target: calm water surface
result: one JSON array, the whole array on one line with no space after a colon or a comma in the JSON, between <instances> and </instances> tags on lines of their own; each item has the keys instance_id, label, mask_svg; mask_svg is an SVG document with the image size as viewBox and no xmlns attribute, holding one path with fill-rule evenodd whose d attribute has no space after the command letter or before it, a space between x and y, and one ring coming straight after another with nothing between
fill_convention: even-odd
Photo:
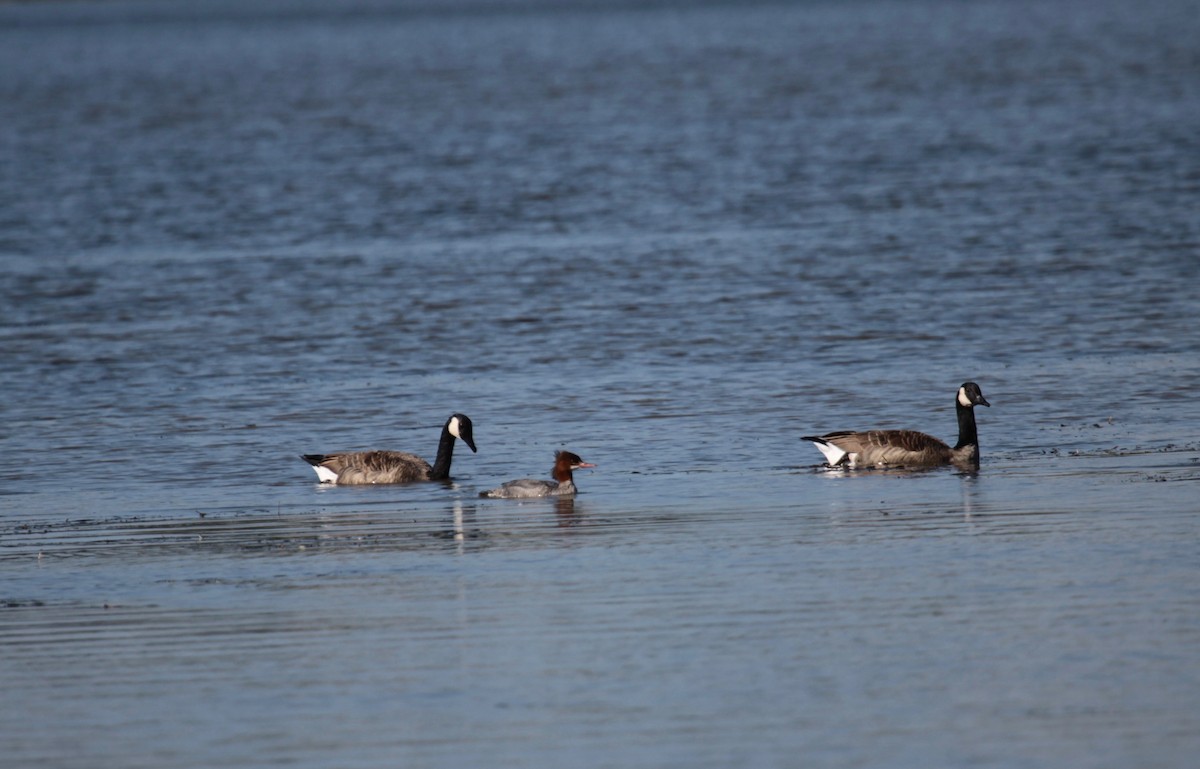
<instances>
[{"instance_id":1,"label":"calm water surface","mask_svg":"<svg viewBox=\"0 0 1200 769\"><path fill-rule=\"evenodd\" d=\"M0 447L6 460L0 488L0 765L13 767L418 766L1190 767L1200 750L1200 303L1200 18L1190 2L882 2L763 4L493 3L201 3L22 4L0 7ZM975 379L994 406L980 412L980 472L850 473L826 470L799 435L845 428L914 427L952 440L954 388ZM297 453L376 447L433 455L441 423L455 410L473 417L479 453L457 452L451 485L322 489ZM545 476L559 447L595 462L576 501L480 500L477 492L514 477Z\"/></svg>"}]
</instances>

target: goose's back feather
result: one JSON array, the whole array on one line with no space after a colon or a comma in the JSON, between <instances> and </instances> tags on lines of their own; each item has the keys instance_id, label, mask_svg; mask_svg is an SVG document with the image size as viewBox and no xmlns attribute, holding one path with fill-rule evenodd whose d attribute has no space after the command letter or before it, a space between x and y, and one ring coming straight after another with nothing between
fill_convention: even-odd
<instances>
[{"instance_id":1,"label":"goose's back feather","mask_svg":"<svg viewBox=\"0 0 1200 769\"><path fill-rule=\"evenodd\" d=\"M339 485L358 485L402 483L428 479L432 469L428 462L411 453L395 451L366 451L318 455L304 455L304 459L315 468L324 481L323 469L331 473Z\"/></svg>"}]
</instances>

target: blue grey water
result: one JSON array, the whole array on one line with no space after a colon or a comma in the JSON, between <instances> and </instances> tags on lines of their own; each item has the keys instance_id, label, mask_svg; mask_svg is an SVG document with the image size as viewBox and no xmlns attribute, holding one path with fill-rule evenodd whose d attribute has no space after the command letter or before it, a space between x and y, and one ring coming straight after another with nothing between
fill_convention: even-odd
<instances>
[{"instance_id":1,"label":"blue grey water","mask_svg":"<svg viewBox=\"0 0 1200 769\"><path fill-rule=\"evenodd\" d=\"M869 0L788 3L459 0L452 2L133 2L0 4L0 765L7 767L912 767L1193 767L1200 744L1200 20L1194 2ZM954 389L977 380L993 406L979 414L983 461L978 472L832 472L799 436L845 428L910 427L954 440ZM297 454L376 446L433 455L441 423L455 410L473 418L479 453L457 449L453 484L323 489ZM516 477L546 477L561 447L600 466L579 474L576 501L480 500L477 492Z\"/></svg>"}]
</instances>

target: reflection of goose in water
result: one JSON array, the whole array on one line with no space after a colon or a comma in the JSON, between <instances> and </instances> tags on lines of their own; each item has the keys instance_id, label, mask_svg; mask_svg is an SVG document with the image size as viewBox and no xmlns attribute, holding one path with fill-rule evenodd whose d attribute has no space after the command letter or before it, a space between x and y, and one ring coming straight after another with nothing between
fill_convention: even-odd
<instances>
[{"instance_id":1,"label":"reflection of goose in water","mask_svg":"<svg viewBox=\"0 0 1200 769\"><path fill-rule=\"evenodd\" d=\"M551 496L572 496L578 492L573 480L573 470L578 469L595 467L595 465L584 461L576 454L565 451L556 452L556 459L552 474L555 480L551 481L536 479L521 479L508 482L494 489L481 493L480 496L494 498L531 498Z\"/></svg>"},{"instance_id":2,"label":"reflection of goose in water","mask_svg":"<svg viewBox=\"0 0 1200 769\"><path fill-rule=\"evenodd\" d=\"M346 485L389 484L429 480L444 480L448 478L456 439L461 439L475 453L472 422L466 415L456 413L449 418L442 429L435 462L432 466L420 457L410 453L394 451L373 451L301 455L312 466L321 482Z\"/></svg>"},{"instance_id":3,"label":"reflection of goose in water","mask_svg":"<svg viewBox=\"0 0 1200 769\"><path fill-rule=\"evenodd\" d=\"M950 464L979 466L979 450L976 423L973 409L977 405L990 406L976 383L967 381L958 390L955 403L959 428L958 443L952 448L940 440L922 432L907 430L840 431L818 436L806 436L801 439L813 442L824 455L830 466L867 467L905 466L916 467Z\"/></svg>"}]
</instances>

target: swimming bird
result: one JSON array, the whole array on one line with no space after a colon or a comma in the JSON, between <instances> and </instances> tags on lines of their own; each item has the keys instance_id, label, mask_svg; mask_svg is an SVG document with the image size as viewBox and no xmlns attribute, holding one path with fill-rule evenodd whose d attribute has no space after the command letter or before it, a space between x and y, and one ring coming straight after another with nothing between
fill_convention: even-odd
<instances>
[{"instance_id":1,"label":"swimming bird","mask_svg":"<svg viewBox=\"0 0 1200 769\"><path fill-rule=\"evenodd\" d=\"M959 428L958 443L952 448L940 440L922 432L907 430L840 431L818 436L806 436L801 439L813 442L824 455L830 466L845 465L849 467L874 466L904 466L915 467L951 464L979 467L979 450L976 423L973 408L978 405L991 406L975 382L964 382L957 391L955 403Z\"/></svg>"},{"instance_id":2,"label":"swimming bird","mask_svg":"<svg viewBox=\"0 0 1200 769\"><path fill-rule=\"evenodd\" d=\"M444 480L448 478L456 439L461 439L473 452L477 452L473 437L473 427L470 419L465 415L457 413L450 416L442 429L435 462L432 466L420 457L410 453L394 451L372 451L301 455L313 468L321 482L345 485L390 484L429 480Z\"/></svg>"},{"instance_id":3,"label":"swimming bird","mask_svg":"<svg viewBox=\"0 0 1200 769\"><path fill-rule=\"evenodd\" d=\"M558 451L555 456L555 462L552 474L555 480L523 479L507 482L494 489L481 493L480 497L501 498L528 498L552 496L572 496L578 492L573 480L573 469L593 468L597 465L585 462L576 454L566 451Z\"/></svg>"}]
</instances>

